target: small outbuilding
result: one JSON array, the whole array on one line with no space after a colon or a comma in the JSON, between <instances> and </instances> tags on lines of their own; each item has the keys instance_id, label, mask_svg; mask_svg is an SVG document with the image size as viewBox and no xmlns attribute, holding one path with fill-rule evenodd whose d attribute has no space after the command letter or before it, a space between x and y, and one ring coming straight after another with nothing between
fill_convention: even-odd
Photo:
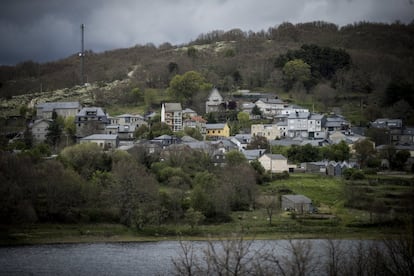
<instances>
[{"instance_id":1,"label":"small outbuilding","mask_svg":"<svg viewBox=\"0 0 414 276\"><path fill-rule=\"evenodd\" d=\"M309 213L313 212L313 208L311 199L303 195L282 195L281 198L281 206L282 210L287 210L294 211L301 214L305 213Z\"/></svg>"}]
</instances>

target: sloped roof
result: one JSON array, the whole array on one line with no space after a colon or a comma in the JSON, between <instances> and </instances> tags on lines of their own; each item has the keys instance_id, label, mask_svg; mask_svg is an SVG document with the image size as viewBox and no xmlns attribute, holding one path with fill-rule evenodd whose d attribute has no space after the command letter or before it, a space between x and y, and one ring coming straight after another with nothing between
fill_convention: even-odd
<instances>
[{"instance_id":1,"label":"sloped roof","mask_svg":"<svg viewBox=\"0 0 414 276\"><path fill-rule=\"evenodd\" d=\"M309 119L314 120L320 120L324 118L324 115L323 114L313 113L311 114Z\"/></svg>"},{"instance_id":2,"label":"sloped roof","mask_svg":"<svg viewBox=\"0 0 414 276\"><path fill-rule=\"evenodd\" d=\"M312 203L311 199L303 195L282 195L282 198L285 198L297 204L308 204Z\"/></svg>"},{"instance_id":3,"label":"sloped roof","mask_svg":"<svg viewBox=\"0 0 414 276\"><path fill-rule=\"evenodd\" d=\"M242 152L244 156L245 156L247 160L254 160L258 158L262 155L265 150L263 149L253 149L251 150L245 150Z\"/></svg>"},{"instance_id":4,"label":"sloped roof","mask_svg":"<svg viewBox=\"0 0 414 276\"><path fill-rule=\"evenodd\" d=\"M165 105L165 111L168 112L178 111L182 111L182 108L181 103L167 103L163 104Z\"/></svg>"},{"instance_id":5,"label":"sloped roof","mask_svg":"<svg viewBox=\"0 0 414 276\"><path fill-rule=\"evenodd\" d=\"M81 140L112 140L117 139L118 135L114 134L92 134L94 135L87 136L80 139Z\"/></svg>"},{"instance_id":6,"label":"sloped roof","mask_svg":"<svg viewBox=\"0 0 414 276\"><path fill-rule=\"evenodd\" d=\"M80 103L78 102L45 102L47 103L43 103L36 105L36 108L41 109L44 111L52 111L55 109L77 109L81 107Z\"/></svg>"},{"instance_id":7,"label":"sloped roof","mask_svg":"<svg viewBox=\"0 0 414 276\"><path fill-rule=\"evenodd\" d=\"M198 140L190 136L183 136L181 139L181 140L183 143L192 142L198 142Z\"/></svg>"},{"instance_id":8,"label":"sloped roof","mask_svg":"<svg viewBox=\"0 0 414 276\"><path fill-rule=\"evenodd\" d=\"M224 128L226 124L224 123L217 123L215 124L206 124L206 129L224 129Z\"/></svg>"},{"instance_id":9,"label":"sloped roof","mask_svg":"<svg viewBox=\"0 0 414 276\"><path fill-rule=\"evenodd\" d=\"M263 103L270 104L284 104L284 101L281 100L277 98L261 98L257 101L262 101Z\"/></svg>"},{"instance_id":10,"label":"sloped roof","mask_svg":"<svg viewBox=\"0 0 414 276\"><path fill-rule=\"evenodd\" d=\"M310 113L308 112L294 112L290 114L289 114L288 118L291 119L307 119L309 117Z\"/></svg>"},{"instance_id":11,"label":"sloped roof","mask_svg":"<svg viewBox=\"0 0 414 276\"><path fill-rule=\"evenodd\" d=\"M184 113L195 113L197 112L189 108L187 108L181 111Z\"/></svg>"},{"instance_id":12,"label":"sloped roof","mask_svg":"<svg viewBox=\"0 0 414 276\"><path fill-rule=\"evenodd\" d=\"M83 108L78 112L76 116L87 116L87 112L96 112L96 116L106 116L105 112L99 107L86 107L84 108Z\"/></svg>"},{"instance_id":13,"label":"sloped roof","mask_svg":"<svg viewBox=\"0 0 414 276\"><path fill-rule=\"evenodd\" d=\"M264 154L273 160L286 160L288 159L284 156L280 154Z\"/></svg>"},{"instance_id":14,"label":"sloped roof","mask_svg":"<svg viewBox=\"0 0 414 276\"><path fill-rule=\"evenodd\" d=\"M219 98L222 102L223 98L219 92L217 88L213 88L208 97L208 101L211 101L213 97L214 98Z\"/></svg>"},{"instance_id":15,"label":"sloped roof","mask_svg":"<svg viewBox=\"0 0 414 276\"><path fill-rule=\"evenodd\" d=\"M138 114L121 114L123 115L119 115L114 118L137 118L144 119L144 117Z\"/></svg>"}]
</instances>

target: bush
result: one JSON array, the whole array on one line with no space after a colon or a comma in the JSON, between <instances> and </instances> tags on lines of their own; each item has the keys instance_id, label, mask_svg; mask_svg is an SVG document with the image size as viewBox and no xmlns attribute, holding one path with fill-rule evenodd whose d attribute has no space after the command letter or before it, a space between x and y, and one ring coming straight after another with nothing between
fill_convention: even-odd
<instances>
[{"instance_id":1,"label":"bush","mask_svg":"<svg viewBox=\"0 0 414 276\"><path fill-rule=\"evenodd\" d=\"M342 176L347 180L361 180L365 178L365 175L363 171L357 169L351 168L344 170Z\"/></svg>"}]
</instances>

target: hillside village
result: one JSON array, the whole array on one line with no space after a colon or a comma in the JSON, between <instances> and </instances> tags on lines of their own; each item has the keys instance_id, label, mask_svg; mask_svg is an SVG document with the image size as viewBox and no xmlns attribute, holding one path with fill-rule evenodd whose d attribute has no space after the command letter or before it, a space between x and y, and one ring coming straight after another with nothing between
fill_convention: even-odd
<instances>
[{"instance_id":1,"label":"hillside village","mask_svg":"<svg viewBox=\"0 0 414 276\"><path fill-rule=\"evenodd\" d=\"M339 177L343 170L349 168L359 168L361 164L354 158L346 160L317 160L300 164L288 162L288 158L280 154L273 154L272 147L285 147L310 145L314 147L321 147L345 142L352 154L354 144L366 140L365 129L359 127L355 128L343 116L335 114L320 114L306 108L285 102L274 94L251 93L250 91L240 91L238 98L224 98L216 88L213 88L205 102L205 113L200 114L189 108L185 108L179 103L161 103L160 113L138 114L126 114L111 116L100 107L83 106L78 102L47 102L36 105L36 119L29 124L35 143L45 142L50 125L56 115L62 118L73 118L76 129L74 136L76 143L96 143L104 150L129 150L136 146L145 147L149 153L166 151L191 149L204 151L210 155L215 165L222 165L226 163L225 154L234 150L242 153L248 161L258 160L265 170L274 173L302 171L323 173ZM385 130L389 140L379 144L372 142L372 147L379 151L386 149L391 144L398 150L410 151L410 156L405 167L412 167L414 154L414 128L401 125L403 120L380 118L371 123L371 128ZM230 107L229 101L233 103L232 109L248 116L250 128L243 128L237 133L232 132L228 121L208 122L209 114L224 112ZM154 118L167 126L171 132L149 139L139 139L136 135L139 129L150 129ZM194 129L201 135L199 140L182 134L185 129ZM249 146L258 137L265 138L267 143L264 149L262 144L253 149ZM383 160L380 166L389 169L389 160ZM269 123L261 123L264 119ZM67 140L69 134L65 134Z\"/></svg>"},{"instance_id":2,"label":"hillside village","mask_svg":"<svg viewBox=\"0 0 414 276\"><path fill-rule=\"evenodd\" d=\"M331 25L314 23L302 25L284 25L262 34L231 32L196 41L184 46L153 47L141 46L98 54L87 52L87 73L89 83L79 83L77 73L79 61L77 56L53 63L39 65L29 62L0 71L0 210L0 219L4 224L3 235L7 241L30 242L32 235L22 228L27 224L46 227L35 235L48 236L49 224L75 225L75 236L113 238L118 237L118 230L106 230L107 226L124 229L135 237L220 236L238 231L273 237L282 235L318 238L322 235L359 238L411 233L413 208L414 134L412 68L409 34L413 26L359 24L331 32ZM390 28L397 39L404 33L404 47L397 50L389 44L378 50L377 38ZM366 45L366 36L359 35L366 28L379 31ZM326 34L327 42L315 41L325 36L308 34L310 29ZM297 31L298 37L291 37L292 29Z\"/></svg>"}]
</instances>

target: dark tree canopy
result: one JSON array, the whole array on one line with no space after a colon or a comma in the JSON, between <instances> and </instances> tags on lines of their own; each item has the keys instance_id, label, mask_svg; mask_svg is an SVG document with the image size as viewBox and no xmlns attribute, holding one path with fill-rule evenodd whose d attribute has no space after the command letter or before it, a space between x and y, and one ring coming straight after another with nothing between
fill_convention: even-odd
<instances>
[{"instance_id":1,"label":"dark tree canopy","mask_svg":"<svg viewBox=\"0 0 414 276\"><path fill-rule=\"evenodd\" d=\"M311 71L313 79L319 79L323 78L330 79L334 76L335 72L339 69L348 68L351 63L351 58L349 54L344 50L340 49L336 49L329 47L321 47L317 45L311 44L305 44L298 50L290 50L285 54L278 57L275 62L275 66L281 68L288 62L296 59L300 59L311 66Z\"/></svg>"}]
</instances>

